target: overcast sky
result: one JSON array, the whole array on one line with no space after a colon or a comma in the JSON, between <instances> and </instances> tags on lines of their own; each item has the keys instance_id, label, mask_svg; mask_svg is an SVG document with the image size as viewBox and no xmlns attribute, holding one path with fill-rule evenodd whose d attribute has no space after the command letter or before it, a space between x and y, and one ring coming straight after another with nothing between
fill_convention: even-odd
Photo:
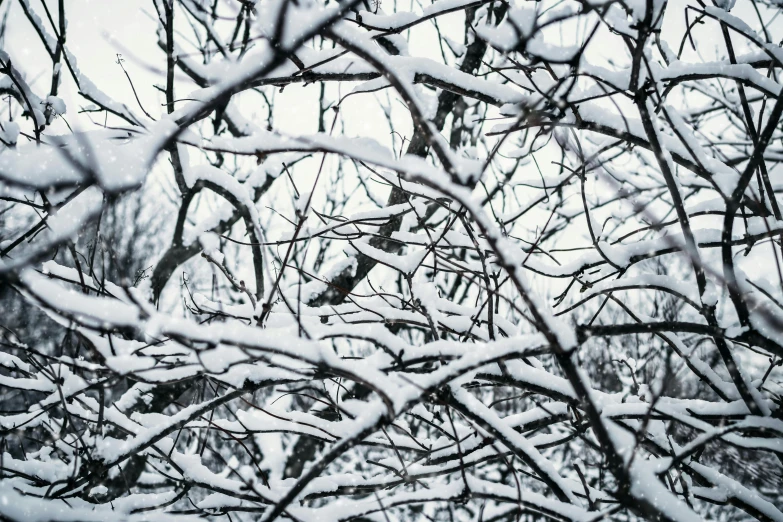
<instances>
[{"instance_id":1,"label":"overcast sky","mask_svg":"<svg viewBox=\"0 0 783 522\"><path fill-rule=\"evenodd\" d=\"M163 82L162 70L165 65L165 57L157 46L155 11L151 0L65 0L68 19L67 46L78 59L80 68L100 89L139 112L127 81L116 62L117 52L125 58L124 64L133 79L140 98L146 109L152 114L161 109L162 96L151 84ZM4 3L11 6L10 20L4 46L14 60L24 62L21 68L46 86L50 80L50 62L42 57L43 48L29 23L24 20L21 9L15 0ZM318 86L304 87L295 85L285 88L283 103L277 103L275 125L279 130L298 133L315 131ZM350 135L360 134L373 137L381 141L388 141L388 128L376 125L383 115L372 95L351 96L343 106L347 120L353 125L346 130ZM410 53L414 55L441 59L432 26L426 24L411 33ZM69 107L68 118L71 125L79 125L74 109L87 104L76 96L69 76L65 74L62 95ZM684 24L678 9L676 15L667 20L665 37L676 50ZM439 28L446 34L460 35L463 22L460 13L438 18ZM179 85L177 96L184 97L194 88L184 83ZM28 0L43 19L44 13L39 0ZM748 2L740 0L734 12L749 9ZM347 84L342 86L342 95L346 94L354 86ZM606 49L607 57L617 53L616 49ZM722 43L721 35L715 33L716 45ZM67 130L61 125L54 127L63 132ZM390 0L381 6L389 10ZM161 74L153 74L151 68L157 68ZM250 117L256 109L247 107ZM701 41L714 36L705 34ZM55 11L57 3L49 1ZM336 90L329 95L336 97ZM257 113L264 114L260 107Z\"/></svg>"}]
</instances>

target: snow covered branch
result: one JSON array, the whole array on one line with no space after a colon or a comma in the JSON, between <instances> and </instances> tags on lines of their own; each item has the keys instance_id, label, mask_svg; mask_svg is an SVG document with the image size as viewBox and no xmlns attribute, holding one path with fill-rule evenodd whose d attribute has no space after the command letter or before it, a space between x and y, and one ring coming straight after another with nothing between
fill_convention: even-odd
<instances>
[{"instance_id":1,"label":"snow covered branch","mask_svg":"<svg viewBox=\"0 0 783 522\"><path fill-rule=\"evenodd\" d=\"M424 521L783 520L783 218L777 194L783 191L783 6L776 0L703 1L629 0L435 0L406 4L390 0L140 0L126 20L117 11L88 13L77 1L23 0L0 4L0 407L0 520ZM104 37L111 56L81 43Z\"/></svg>"}]
</instances>

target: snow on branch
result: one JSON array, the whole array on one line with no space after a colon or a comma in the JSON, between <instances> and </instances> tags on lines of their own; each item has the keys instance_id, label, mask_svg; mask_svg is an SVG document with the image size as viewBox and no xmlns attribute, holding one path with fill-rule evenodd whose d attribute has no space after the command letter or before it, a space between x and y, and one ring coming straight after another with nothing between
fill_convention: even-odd
<instances>
[{"instance_id":1,"label":"snow on branch","mask_svg":"<svg viewBox=\"0 0 783 522\"><path fill-rule=\"evenodd\" d=\"M772 0L681 2L661 0L430 0L412 4L374 0L154 0L115 9L23 0L18 8L0 3L0 481L0 520L60 522L79 520L379 521L783 521L783 216L777 194L783 191L783 6ZM105 37L111 60L93 43Z\"/></svg>"}]
</instances>

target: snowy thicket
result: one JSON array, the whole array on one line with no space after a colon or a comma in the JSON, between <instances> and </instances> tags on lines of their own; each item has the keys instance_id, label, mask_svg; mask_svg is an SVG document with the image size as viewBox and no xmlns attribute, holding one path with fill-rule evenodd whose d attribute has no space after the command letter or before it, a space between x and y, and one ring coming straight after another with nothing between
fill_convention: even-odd
<instances>
[{"instance_id":1,"label":"snowy thicket","mask_svg":"<svg viewBox=\"0 0 783 522\"><path fill-rule=\"evenodd\" d=\"M88 12L80 0L5 0L0 12L0 521L190 520L413 521L783 520L783 218L777 192L783 192L783 8L779 0L416 0L149 0L138 6L153 21L150 32L133 38L157 45L138 53L132 41L116 42L115 85L102 85L88 70L91 48L70 46L75 18Z\"/></svg>"}]
</instances>

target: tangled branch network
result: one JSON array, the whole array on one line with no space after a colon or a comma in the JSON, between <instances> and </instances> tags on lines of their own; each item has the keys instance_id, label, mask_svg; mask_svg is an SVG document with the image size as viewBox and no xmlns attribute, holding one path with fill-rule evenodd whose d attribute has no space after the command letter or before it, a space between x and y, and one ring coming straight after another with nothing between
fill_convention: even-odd
<instances>
[{"instance_id":1,"label":"tangled branch network","mask_svg":"<svg viewBox=\"0 0 783 522\"><path fill-rule=\"evenodd\" d=\"M383 0L136 0L104 4L64 0L5 0L0 3L0 516L2 521L523 521L783 521L783 218L778 193L783 192L783 4L778 0Z\"/></svg>"}]
</instances>

